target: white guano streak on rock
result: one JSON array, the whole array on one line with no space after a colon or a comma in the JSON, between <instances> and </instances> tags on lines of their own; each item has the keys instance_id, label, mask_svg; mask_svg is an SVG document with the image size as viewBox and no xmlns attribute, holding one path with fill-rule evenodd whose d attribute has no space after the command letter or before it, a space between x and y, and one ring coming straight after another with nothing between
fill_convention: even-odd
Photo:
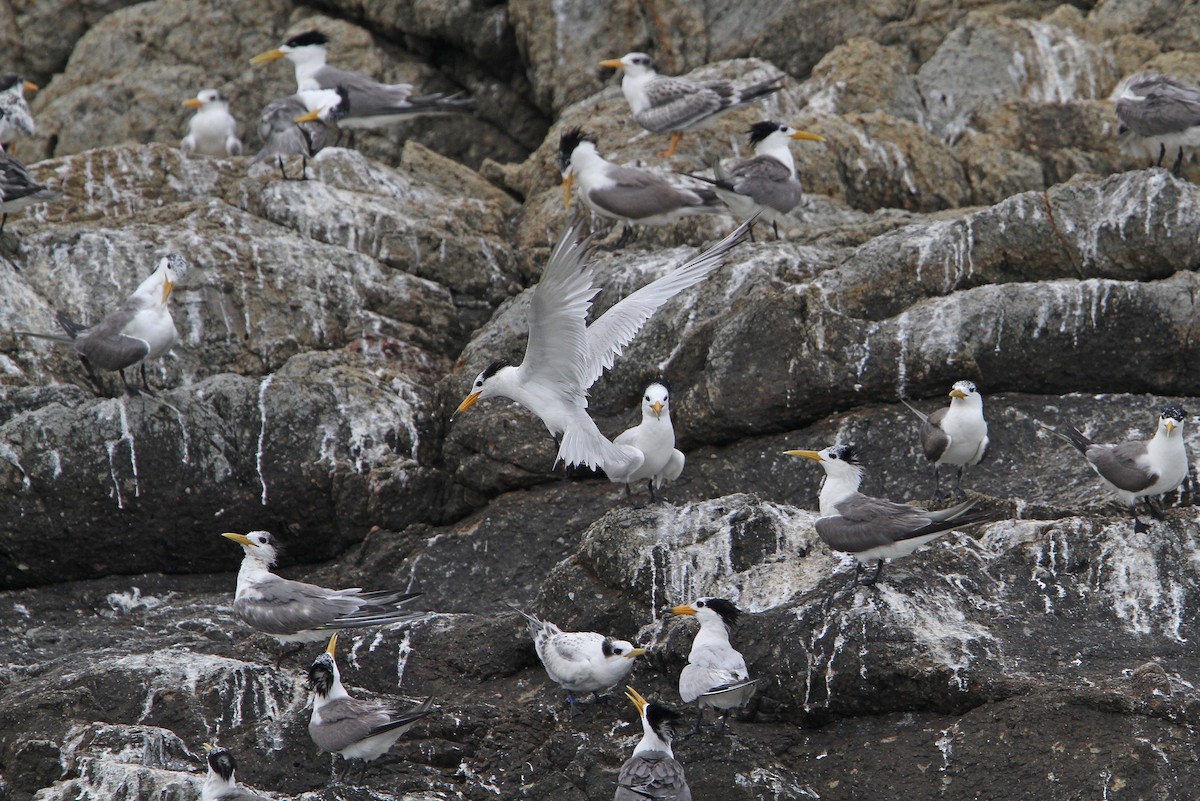
<instances>
[{"instance_id":1,"label":"white guano streak on rock","mask_svg":"<svg viewBox=\"0 0 1200 801\"><path fill-rule=\"evenodd\" d=\"M27 492L31 489L32 483L27 473L21 464L19 456L15 449L8 442L0 442L0 457L14 466L20 473L22 477L22 491Z\"/></svg>"},{"instance_id":2,"label":"white guano streak on rock","mask_svg":"<svg viewBox=\"0 0 1200 801\"><path fill-rule=\"evenodd\" d=\"M274 373L265 377L260 385L258 396L258 406L260 414L260 430L257 443L256 458L256 470L262 488L261 497L261 505L266 506L268 502L268 491L264 471L264 453L265 435L267 423L266 396L267 390L274 377Z\"/></svg>"},{"instance_id":3,"label":"white guano streak on rock","mask_svg":"<svg viewBox=\"0 0 1200 801\"><path fill-rule=\"evenodd\" d=\"M1035 76L1040 79L1023 86L1025 95L1031 100L1047 103L1066 103L1081 99L1094 99L1098 92L1097 59L1110 60L1103 52L1076 36L1072 31L1039 21L1016 20L1016 24L1026 30L1033 44L1033 63Z\"/></svg>"}]
</instances>

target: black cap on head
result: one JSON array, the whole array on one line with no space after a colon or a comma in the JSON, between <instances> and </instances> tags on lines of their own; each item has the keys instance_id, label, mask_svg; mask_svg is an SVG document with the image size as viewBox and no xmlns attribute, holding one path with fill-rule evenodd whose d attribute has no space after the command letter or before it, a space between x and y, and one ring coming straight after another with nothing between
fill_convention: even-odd
<instances>
[{"instance_id":1,"label":"black cap on head","mask_svg":"<svg viewBox=\"0 0 1200 801\"><path fill-rule=\"evenodd\" d=\"M310 667L308 673L308 687L321 696L326 696L330 691L334 681L333 657L327 653L322 653Z\"/></svg>"},{"instance_id":2,"label":"black cap on head","mask_svg":"<svg viewBox=\"0 0 1200 801\"><path fill-rule=\"evenodd\" d=\"M1179 404L1172 404L1167 406L1162 410L1161 417L1174 419L1179 422L1183 422L1186 417L1186 412Z\"/></svg>"},{"instance_id":3,"label":"black cap on head","mask_svg":"<svg viewBox=\"0 0 1200 801\"><path fill-rule=\"evenodd\" d=\"M507 359L499 359L494 361L486 368L482 372L480 376L481 380L486 380L494 375L503 368L512 365Z\"/></svg>"},{"instance_id":4,"label":"black cap on head","mask_svg":"<svg viewBox=\"0 0 1200 801\"><path fill-rule=\"evenodd\" d=\"M579 127L572 127L565 130L560 137L560 144L557 159L560 170L564 172L569 165L572 153L582 142L586 141L596 144L596 137L592 134L584 131Z\"/></svg>"},{"instance_id":5,"label":"black cap on head","mask_svg":"<svg viewBox=\"0 0 1200 801\"><path fill-rule=\"evenodd\" d=\"M770 135L787 127L786 125L773 121L763 121L753 124L746 132L749 136L749 140L752 145L757 144L762 141Z\"/></svg>"},{"instance_id":6,"label":"black cap on head","mask_svg":"<svg viewBox=\"0 0 1200 801\"><path fill-rule=\"evenodd\" d=\"M231 752L223 748L213 748L208 752L207 759L210 768L228 782L232 777L236 768L236 762Z\"/></svg>"},{"instance_id":7,"label":"black cap on head","mask_svg":"<svg viewBox=\"0 0 1200 801\"><path fill-rule=\"evenodd\" d=\"M664 741L670 742L674 737L674 725L681 717L679 713L668 707L654 703L649 703L645 708L645 716L652 730L656 732Z\"/></svg>"},{"instance_id":8,"label":"black cap on head","mask_svg":"<svg viewBox=\"0 0 1200 801\"><path fill-rule=\"evenodd\" d=\"M727 627L732 628L741 612L733 603L726 599L720 598L706 598L701 603L719 614Z\"/></svg>"},{"instance_id":9,"label":"black cap on head","mask_svg":"<svg viewBox=\"0 0 1200 801\"><path fill-rule=\"evenodd\" d=\"M849 443L833 446L828 452L831 458L842 460L854 465L860 465L859 452L856 446Z\"/></svg>"},{"instance_id":10,"label":"black cap on head","mask_svg":"<svg viewBox=\"0 0 1200 801\"><path fill-rule=\"evenodd\" d=\"M312 30L297 35L289 39L285 43L286 46L293 48L316 45L326 45L329 40L326 35L317 30Z\"/></svg>"},{"instance_id":11,"label":"black cap on head","mask_svg":"<svg viewBox=\"0 0 1200 801\"><path fill-rule=\"evenodd\" d=\"M0 76L0 92L6 91L14 86L19 84L23 86L24 82L20 75L9 73Z\"/></svg>"}]
</instances>

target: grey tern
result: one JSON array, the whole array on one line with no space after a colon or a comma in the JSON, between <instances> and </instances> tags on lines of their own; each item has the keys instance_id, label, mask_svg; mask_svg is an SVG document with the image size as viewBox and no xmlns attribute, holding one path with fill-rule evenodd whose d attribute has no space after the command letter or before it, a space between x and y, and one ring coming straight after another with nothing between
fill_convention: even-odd
<instances>
[{"instance_id":1,"label":"grey tern","mask_svg":"<svg viewBox=\"0 0 1200 801\"><path fill-rule=\"evenodd\" d=\"M723 732L729 710L745 705L755 693L756 680L750 678L744 656L730 644L729 633L741 612L733 603L724 598L704 597L687 604L674 606L671 611L677 615L694 616L701 625L693 641L687 664L680 673L679 688L681 699L686 703L697 703L698 712L694 732L700 731L704 709L709 706L723 711L720 728Z\"/></svg>"},{"instance_id":2,"label":"grey tern","mask_svg":"<svg viewBox=\"0 0 1200 801\"><path fill-rule=\"evenodd\" d=\"M953 493L955 502L961 498L961 481L964 467L976 465L984 458L989 445L988 430L983 411L983 399L973 382L965 380L954 383L950 393L950 404L927 415L902 398L902 402L922 420L919 436L923 453L926 459L933 463L935 480L932 500L940 500L940 467L945 464L956 468L956 478Z\"/></svg>"},{"instance_id":3,"label":"grey tern","mask_svg":"<svg viewBox=\"0 0 1200 801\"><path fill-rule=\"evenodd\" d=\"M1200 89L1168 76L1153 72L1143 72L1128 78L1115 106L1119 121L1118 136L1127 142L1138 140L1158 148L1157 165L1161 166L1164 157L1169 149L1178 149L1172 170L1178 176L1182 165L1184 147L1195 147L1200 144Z\"/></svg>"},{"instance_id":4,"label":"grey tern","mask_svg":"<svg viewBox=\"0 0 1200 801\"><path fill-rule=\"evenodd\" d=\"M323 121L296 121L304 118L311 112L340 106L344 96L336 90L305 90L284 99L272 101L263 109L260 120L259 133L264 145L251 161L252 165L273 157L277 161L283 180L289 180L283 161L284 155L300 155L302 161L301 180L307 180L306 167L307 161L332 142L332 128Z\"/></svg>"}]
</instances>

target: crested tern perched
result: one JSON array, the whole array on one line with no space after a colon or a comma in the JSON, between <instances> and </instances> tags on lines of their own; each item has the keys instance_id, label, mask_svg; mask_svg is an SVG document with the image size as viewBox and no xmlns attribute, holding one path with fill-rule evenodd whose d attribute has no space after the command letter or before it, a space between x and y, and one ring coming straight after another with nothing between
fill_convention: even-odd
<instances>
[{"instance_id":1,"label":"crested tern perched","mask_svg":"<svg viewBox=\"0 0 1200 801\"><path fill-rule=\"evenodd\" d=\"M33 204L53 201L62 196L60 191L50 189L34 181L25 166L19 159L0 148L0 222L0 233L2 233L9 213L15 212Z\"/></svg>"},{"instance_id":2,"label":"crested tern perched","mask_svg":"<svg viewBox=\"0 0 1200 801\"><path fill-rule=\"evenodd\" d=\"M260 120L259 133L265 144L251 161L250 166L275 156L284 181L289 179L284 169L283 155L300 155L302 159L302 174L299 180L307 180L306 169L307 161L331 143L331 130L328 124L317 121L296 122L311 112L338 106L342 103L342 93L332 90L305 90L284 99L272 101L263 109Z\"/></svg>"},{"instance_id":3,"label":"crested tern perched","mask_svg":"<svg viewBox=\"0 0 1200 801\"><path fill-rule=\"evenodd\" d=\"M65 335L15 331L19 335L72 343L94 384L98 384L92 367L118 372L127 392L134 396L140 392L126 380L124 370L140 362L143 390L152 395L146 376L145 360L165 355L179 338L167 302L173 288L189 269L188 261L180 254L169 254L161 259L154 270L125 301L120 308L107 314L99 323L90 327L74 321L61 311L55 317Z\"/></svg>"},{"instance_id":4,"label":"crested tern perched","mask_svg":"<svg viewBox=\"0 0 1200 801\"><path fill-rule=\"evenodd\" d=\"M189 121L188 134L181 140L180 147L184 152L217 157L242 156L243 145L237 134L237 122L228 110L229 98L217 89L206 89L199 92L196 97L183 102L184 106L198 110Z\"/></svg>"},{"instance_id":5,"label":"crested tern perched","mask_svg":"<svg viewBox=\"0 0 1200 801\"><path fill-rule=\"evenodd\" d=\"M1187 414L1180 406L1172 404L1162 410L1155 433L1149 441L1132 440L1116 444L1104 444L1093 441L1070 424L1064 424L1066 434L1046 428L1079 450L1102 480L1132 512L1136 532L1148 531L1149 526L1141 522L1137 514L1137 500L1143 497L1155 518L1162 519L1162 511L1154 506L1151 499L1177 488L1186 479L1189 469L1188 453L1183 438L1183 424Z\"/></svg>"},{"instance_id":6,"label":"crested tern perched","mask_svg":"<svg viewBox=\"0 0 1200 801\"><path fill-rule=\"evenodd\" d=\"M1142 72L1130 77L1116 101L1115 108L1119 120L1118 135L1126 146L1138 140L1150 146L1159 145L1156 165L1160 167L1168 149L1178 148L1172 171L1178 176L1182 165L1184 147L1200 147L1200 89L1156 72Z\"/></svg>"},{"instance_id":7,"label":"crested tern perched","mask_svg":"<svg viewBox=\"0 0 1200 801\"><path fill-rule=\"evenodd\" d=\"M344 87L349 95L349 111L340 124L347 129L382 127L419 116L467 111L475 108L472 99L441 93L415 96L412 84L382 84L360 73L343 70L326 65L328 37L319 31L313 30L292 37L279 47L255 56L250 63L258 65L285 58L293 63L298 91Z\"/></svg>"},{"instance_id":8,"label":"crested tern perched","mask_svg":"<svg viewBox=\"0 0 1200 801\"><path fill-rule=\"evenodd\" d=\"M563 178L564 206L569 207L572 187L576 182L579 198L596 215L630 225L665 225L689 215L719 212L725 210L716 193L710 189L681 186L647 171L615 165L598 154L595 137L574 126L561 133L557 160Z\"/></svg>"},{"instance_id":9,"label":"crested tern perched","mask_svg":"<svg viewBox=\"0 0 1200 801\"><path fill-rule=\"evenodd\" d=\"M641 466L645 456L632 446L618 445L605 438L587 412L587 390L614 361L654 312L679 292L702 281L725 261L728 252L746 236L752 218L687 263L628 295L589 325L585 324L592 297L599 291L589 238L580 241L580 222L567 227L556 245L539 282L533 290L528 313L528 339L524 362L516 367L503 360L493 362L479 374L455 414L463 413L481 399L496 396L511 398L539 416L553 437L562 435L556 462L604 469L610 479L623 482Z\"/></svg>"},{"instance_id":10,"label":"crested tern perched","mask_svg":"<svg viewBox=\"0 0 1200 801\"><path fill-rule=\"evenodd\" d=\"M756 122L747 132L756 156L737 162L726 169L717 160L712 166L714 177L711 179L689 173L682 174L714 185L716 193L738 217L743 218L760 212L763 219L772 221L776 239L778 239L778 221L791 212L801 199L803 194L801 183L797 177L794 158L788 145L790 140L825 141L822 136L793 128L786 124L773 121Z\"/></svg>"},{"instance_id":11,"label":"crested tern perched","mask_svg":"<svg viewBox=\"0 0 1200 801\"><path fill-rule=\"evenodd\" d=\"M626 696L638 710L644 734L635 747L632 756L624 762L618 776L618 787L614 794L614 801L691 801L692 796L682 765L674 758L672 744L675 734L674 728L680 717L679 713L663 705L647 701L632 687L627 685Z\"/></svg>"},{"instance_id":12,"label":"crested tern perched","mask_svg":"<svg viewBox=\"0 0 1200 801\"><path fill-rule=\"evenodd\" d=\"M635 481L646 480L651 503L656 501L654 490L668 480L673 481L679 477L685 464L685 455L675 448L675 437L670 414L669 399L669 390L664 381L660 380L649 385L645 391L641 405L642 419L639 424L619 434L613 441L617 445L634 447L643 454L643 462L625 481L627 499L631 497L630 485Z\"/></svg>"},{"instance_id":13,"label":"crested tern perched","mask_svg":"<svg viewBox=\"0 0 1200 801\"><path fill-rule=\"evenodd\" d=\"M597 695L623 681L633 668L635 658L646 653L646 649L634 647L630 642L591 632L564 632L559 627L514 607L526 620L529 633L534 642L535 650L550 679L567 690L572 718L577 712L575 693L593 692Z\"/></svg>"},{"instance_id":14,"label":"crested tern perched","mask_svg":"<svg viewBox=\"0 0 1200 801\"><path fill-rule=\"evenodd\" d=\"M663 157L673 156L685 131L697 129L712 123L717 115L778 91L784 78L780 76L739 88L727 80L704 81L699 82L675 77L659 76L653 59L647 54L634 52L617 59L601 61L599 66L615 68L623 72L622 90L635 119L642 127L655 133L672 133L670 144Z\"/></svg>"},{"instance_id":15,"label":"crested tern perched","mask_svg":"<svg viewBox=\"0 0 1200 801\"><path fill-rule=\"evenodd\" d=\"M342 685L335 657L338 636L336 632L330 639L326 651L315 660L308 671L308 685L315 695L308 730L313 741L321 751L338 754L347 759L359 759L366 763L377 759L420 720L433 713L431 697L412 709L402 712L387 702L356 699L350 696Z\"/></svg>"},{"instance_id":16,"label":"crested tern perched","mask_svg":"<svg viewBox=\"0 0 1200 801\"><path fill-rule=\"evenodd\" d=\"M253 531L248 534L226 533L221 535L242 546L244 555L237 579L234 612L250 627L274 637L282 644L323 641L329 632L341 629L409 622L420 617L423 613L405 609L401 606L421 594L397 590L364 591L360 588L333 590L302 582L285 579L270 572L277 559L275 540L268 531Z\"/></svg>"},{"instance_id":17,"label":"crested tern perched","mask_svg":"<svg viewBox=\"0 0 1200 801\"><path fill-rule=\"evenodd\" d=\"M819 500L820 516L815 523L816 533L831 549L852 554L856 560L855 574L859 584L872 585L880 579L885 559L904 556L953 529L997 518L993 512L967 513L977 501L971 500L943 510L928 511L915 507L865 495L858 491L864 472L854 446L845 444L828 447L820 451L806 450L788 450L785 454L818 462L825 472ZM860 577L862 565L876 560L876 569L871 577Z\"/></svg>"},{"instance_id":18,"label":"crested tern perched","mask_svg":"<svg viewBox=\"0 0 1200 801\"><path fill-rule=\"evenodd\" d=\"M674 606L671 611L677 615L695 616L700 624L700 629L695 636L688 660L679 677L679 692L684 703L697 703L698 713L694 733L700 731L703 712L707 706L723 710L721 725L722 732L730 710L745 705L754 694L756 679L750 679L744 656L730 645L729 632L742 612L731 602L722 598L704 597L687 604Z\"/></svg>"},{"instance_id":19,"label":"crested tern perched","mask_svg":"<svg viewBox=\"0 0 1200 801\"><path fill-rule=\"evenodd\" d=\"M956 502L961 496L961 480L964 467L976 465L984 458L989 445L988 430L983 411L983 400L973 382L964 380L955 383L950 392L951 404L926 415L902 398L902 402L923 421L919 436L925 458L934 464L935 485L932 498L934 502L940 499L940 465L949 465L957 468L953 497Z\"/></svg>"},{"instance_id":20,"label":"crested tern perched","mask_svg":"<svg viewBox=\"0 0 1200 801\"><path fill-rule=\"evenodd\" d=\"M236 761L229 750L206 743L203 746L207 754L208 771L201 789L200 801L269 801L265 797L246 790L238 785L234 774L237 766Z\"/></svg>"},{"instance_id":21,"label":"crested tern perched","mask_svg":"<svg viewBox=\"0 0 1200 801\"><path fill-rule=\"evenodd\" d=\"M33 136L36 132L36 126L24 95L24 91L38 91L37 85L25 80L21 76L9 73L0 76L0 145L8 149L18 136Z\"/></svg>"}]
</instances>

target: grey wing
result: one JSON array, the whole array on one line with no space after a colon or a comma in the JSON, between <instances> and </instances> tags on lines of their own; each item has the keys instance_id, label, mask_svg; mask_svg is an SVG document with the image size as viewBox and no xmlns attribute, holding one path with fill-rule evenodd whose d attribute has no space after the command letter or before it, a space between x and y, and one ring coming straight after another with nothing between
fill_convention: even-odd
<instances>
[{"instance_id":1,"label":"grey wing","mask_svg":"<svg viewBox=\"0 0 1200 801\"><path fill-rule=\"evenodd\" d=\"M589 198L599 206L619 216L635 220L666 214L683 207L704 205L703 198L694 191L673 184L652 174L627 168L617 168L609 172L609 176L617 181L617 185L609 188L589 191Z\"/></svg>"},{"instance_id":2,"label":"grey wing","mask_svg":"<svg viewBox=\"0 0 1200 801\"><path fill-rule=\"evenodd\" d=\"M134 317L135 311L123 308L110 313L99 324L79 334L75 341L76 351L87 359L89 363L101 369L113 371L120 370L133 365L145 358L150 349L149 344L143 340L123 335L122 331Z\"/></svg>"},{"instance_id":3,"label":"grey wing","mask_svg":"<svg viewBox=\"0 0 1200 801\"><path fill-rule=\"evenodd\" d=\"M785 214L791 211L799 202L802 196L802 189L800 183L791 173L787 166L776 159L768 156L761 156L738 163L725 174L716 173L718 180L726 180L737 193L750 197L758 203Z\"/></svg>"},{"instance_id":4,"label":"grey wing","mask_svg":"<svg viewBox=\"0 0 1200 801\"><path fill-rule=\"evenodd\" d=\"M410 110L416 112L417 108L410 108L410 99L413 94L413 86L409 84L382 84L361 73L347 71L326 65L315 74L316 82L324 89L335 89L340 86L346 90L348 98L347 117L364 117L392 115Z\"/></svg>"},{"instance_id":5,"label":"grey wing","mask_svg":"<svg viewBox=\"0 0 1200 801\"><path fill-rule=\"evenodd\" d=\"M388 721L388 708L376 703L350 698L344 698L330 702L321 708L321 723L315 726L310 723L309 731L313 740L321 750L331 752L339 751L370 736L377 727Z\"/></svg>"},{"instance_id":6,"label":"grey wing","mask_svg":"<svg viewBox=\"0 0 1200 801\"><path fill-rule=\"evenodd\" d=\"M216 796L216 801L271 801L265 797L251 792L241 787L235 787L228 792Z\"/></svg>"},{"instance_id":7,"label":"grey wing","mask_svg":"<svg viewBox=\"0 0 1200 801\"><path fill-rule=\"evenodd\" d=\"M311 155L310 133L314 128L313 124L307 124L309 132L294 122L295 118L304 115L308 109L299 97L293 96L288 98L271 102L263 110L260 120L259 133L264 143L262 148L254 157L251 164L279 155ZM323 125L319 125L315 128L325 129Z\"/></svg>"},{"instance_id":8,"label":"grey wing","mask_svg":"<svg viewBox=\"0 0 1200 801\"><path fill-rule=\"evenodd\" d=\"M864 551L877 547L889 545L912 535L932 522L931 518L921 510L902 504L855 493L836 506L839 516L817 519L815 526L818 534L831 548L852 553Z\"/></svg>"},{"instance_id":9,"label":"grey wing","mask_svg":"<svg viewBox=\"0 0 1200 801\"><path fill-rule=\"evenodd\" d=\"M1135 132L1143 136L1153 136L1177 132L1200 124L1200 90L1160 75L1156 81L1131 85L1131 89L1141 88L1145 93L1142 101L1135 101L1124 98L1118 100L1116 108L1119 118Z\"/></svg>"},{"instance_id":10,"label":"grey wing","mask_svg":"<svg viewBox=\"0 0 1200 801\"><path fill-rule=\"evenodd\" d=\"M1088 448L1085 455L1088 461L1101 476L1118 488L1130 492L1137 492L1151 486L1158 478L1157 474L1139 465L1136 461L1147 453L1146 443L1138 441L1122 443L1118 445L1094 445Z\"/></svg>"},{"instance_id":11,"label":"grey wing","mask_svg":"<svg viewBox=\"0 0 1200 801\"><path fill-rule=\"evenodd\" d=\"M682 765L664 752L652 751L630 757L623 765L618 777L618 787L613 801L644 801L648 799L659 799L675 801L690 801L692 797Z\"/></svg>"},{"instance_id":12,"label":"grey wing","mask_svg":"<svg viewBox=\"0 0 1200 801\"><path fill-rule=\"evenodd\" d=\"M359 608L360 601L314 585L273 576L254 585L256 595L235 599L234 611L251 627L268 634L277 635L293 634L305 630L326 627L342 616L351 615Z\"/></svg>"},{"instance_id":13,"label":"grey wing","mask_svg":"<svg viewBox=\"0 0 1200 801\"><path fill-rule=\"evenodd\" d=\"M650 106L634 117L642 126L652 131L660 133L682 130L708 117L729 105L733 87L726 82L699 83L676 78L661 77L649 82L646 91Z\"/></svg>"},{"instance_id":14,"label":"grey wing","mask_svg":"<svg viewBox=\"0 0 1200 801\"><path fill-rule=\"evenodd\" d=\"M920 432L920 439L923 452L927 460L935 462L942 456L950 442L950 437L941 429L941 422L947 414L949 407L942 407L931 413L923 423Z\"/></svg>"}]
</instances>

